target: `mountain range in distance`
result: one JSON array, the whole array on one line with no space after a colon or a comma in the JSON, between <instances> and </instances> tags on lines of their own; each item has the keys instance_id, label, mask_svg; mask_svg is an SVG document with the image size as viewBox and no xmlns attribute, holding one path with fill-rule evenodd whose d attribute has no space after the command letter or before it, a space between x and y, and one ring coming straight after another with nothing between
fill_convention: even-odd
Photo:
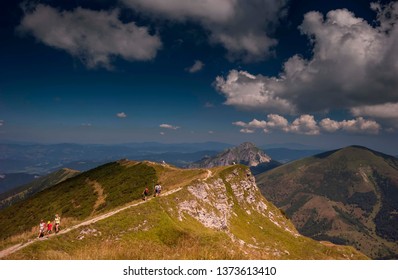
<instances>
[{"instance_id":1,"label":"mountain range in distance","mask_svg":"<svg viewBox=\"0 0 398 280\"><path fill-rule=\"evenodd\" d=\"M214 156L233 145L217 142L193 143L165 144L153 142L146 142L144 143L129 143L118 145L98 145L60 144L46 145L42 144L0 143L0 193L28 183L38 176L43 176L63 168L67 168L80 171L86 171L108 162L124 158L141 161L146 160L157 162L164 162L180 167L186 167L205 158L209 158ZM256 168L252 168L253 173L258 173L266 170L271 167L277 166L279 162L283 163L306 156L316 154L319 150L297 150L285 148L271 148L265 152L272 158L272 164L267 164L266 169L261 165ZM294 146L294 144L288 144Z\"/></svg>"},{"instance_id":2,"label":"mountain range in distance","mask_svg":"<svg viewBox=\"0 0 398 280\"><path fill-rule=\"evenodd\" d=\"M168 144L150 142L145 143L129 143L121 145L111 145L59 144L46 145L42 144L0 144L0 174L13 173L45 174L63 168L68 168L77 169L81 171L87 170L104 163L124 158L128 158L136 160L152 160L159 161L166 160L177 166L183 166L200 159L208 154L212 155L217 152L231 146L232 145L216 142L194 143Z\"/></svg>"}]
</instances>

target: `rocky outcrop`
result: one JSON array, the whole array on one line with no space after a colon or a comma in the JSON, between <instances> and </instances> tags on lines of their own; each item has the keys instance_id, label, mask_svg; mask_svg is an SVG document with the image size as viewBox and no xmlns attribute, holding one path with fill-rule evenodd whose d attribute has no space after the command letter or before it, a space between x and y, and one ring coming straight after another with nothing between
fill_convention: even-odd
<instances>
[{"instance_id":1,"label":"rocky outcrop","mask_svg":"<svg viewBox=\"0 0 398 280\"><path fill-rule=\"evenodd\" d=\"M187 187L187 189L191 195L191 199L187 199L179 203L179 220L181 221L189 215L198 221L204 226L213 229L224 231L229 234L232 239L238 239L231 234L230 225L231 219L239 215L238 210L242 210L249 216L256 214L267 218L278 227L283 229L294 236L299 236L294 227L286 222L287 220L283 218L279 210L275 208L271 209L267 206L267 202L261 194L256 184L253 176L248 169L239 168L237 167L223 177L219 178L211 178L205 181L198 181L194 184Z\"/></svg>"},{"instance_id":2,"label":"rocky outcrop","mask_svg":"<svg viewBox=\"0 0 398 280\"><path fill-rule=\"evenodd\" d=\"M199 161L194 163L189 166L191 168L209 168L219 166L226 166L236 164L242 164L246 165L250 167L255 167L261 164L268 163L271 161L271 158L253 144L248 142L245 142L238 146L233 148L228 149L223 152L212 157L205 158Z\"/></svg>"}]
</instances>

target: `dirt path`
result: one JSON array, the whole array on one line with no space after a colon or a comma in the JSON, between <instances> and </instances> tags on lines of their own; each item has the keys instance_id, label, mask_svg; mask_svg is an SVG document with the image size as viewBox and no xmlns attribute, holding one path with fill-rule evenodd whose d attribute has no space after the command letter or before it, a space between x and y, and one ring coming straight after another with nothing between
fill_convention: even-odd
<instances>
[{"instance_id":1,"label":"dirt path","mask_svg":"<svg viewBox=\"0 0 398 280\"><path fill-rule=\"evenodd\" d=\"M106 195L104 195L104 190L102 186L96 181L87 179L86 182L90 185L91 185L94 191L97 195L98 196L94 206L93 209L92 214L94 214L100 205L106 202Z\"/></svg>"},{"instance_id":2,"label":"dirt path","mask_svg":"<svg viewBox=\"0 0 398 280\"><path fill-rule=\"evenodd\" d=\"M4 250L0 251L0 259L5 257L30 245L36 242L42 242L54 237L65 234L80 227L89 225L101 220L105 219L127 209L140 205L154 198L149 196L146 201L136 202L126 206L104 214L98 216L68 228L64 229L57 234L50 235L45 237L41 239L36 239L30 240L25 243L20 243L12 246ZM181 187L169 191L162 194L162 196L167 196L179 191L183 188Z\"/></svg>"},{"instance_id":3,"label":"dirt path","mask_svg":"<svg viewBox=\"0 0 398 280\"><path fill-rule=\"evenodd\" d=\"M206 171L207 171L206 177L203 179L204 181L208 179L213 176L213 174L211 170L207 169Z\"/></svg>"}]
</instances>

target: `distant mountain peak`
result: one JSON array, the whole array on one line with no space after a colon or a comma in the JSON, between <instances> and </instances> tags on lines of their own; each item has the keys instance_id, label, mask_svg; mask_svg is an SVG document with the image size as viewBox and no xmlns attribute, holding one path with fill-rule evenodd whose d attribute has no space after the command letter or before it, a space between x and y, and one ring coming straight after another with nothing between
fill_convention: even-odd
<instances>
[{"instance_id":1,"label":"distant mountain peak","mask_svg":"<svg viewBox=\"0 0 398 280\"><path fill-rule=\"evenodd\" d=\"M244 142L238 146L224 150L224 151L212 157L206 157L201 160L190 165L190 167L204 168L208 168L218 166L225 166L235 164L242 164L246 165L250 167L254 167L264 163L269 163L272 159L267 155L260 149L250 142Z\"/></svg>"}]
</instances>

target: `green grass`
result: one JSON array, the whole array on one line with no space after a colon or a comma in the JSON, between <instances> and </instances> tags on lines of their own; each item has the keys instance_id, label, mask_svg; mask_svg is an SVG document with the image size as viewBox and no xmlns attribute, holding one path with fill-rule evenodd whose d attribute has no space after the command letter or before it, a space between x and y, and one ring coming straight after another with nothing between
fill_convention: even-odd
<instances>
[{"instance_id":1,"label":"green grass","mask_svg":"<svg viewBox=\"0 0 398 280\"><path fill-rule=\"evenodd\" d=\"M142 163L130 166L123 166L116 162L112 162L81 174L46 190L40 192L28 199L17 203L0 211L0 239L4 239L10 236L29 230L34 226L38 226L40 219L49 220L53 220L57 212L63 218L69 217L79 220L83 220L89 217L92 213L94 209L94 205L97 199L97 194L86 180L95 180L103 187L106 198L106 202L98 208L103 211L109 210L122 205L136 199L140 199L143 189L147 186L149 187L158 180L154 168Z\"/></svg>"}]
</instances>

